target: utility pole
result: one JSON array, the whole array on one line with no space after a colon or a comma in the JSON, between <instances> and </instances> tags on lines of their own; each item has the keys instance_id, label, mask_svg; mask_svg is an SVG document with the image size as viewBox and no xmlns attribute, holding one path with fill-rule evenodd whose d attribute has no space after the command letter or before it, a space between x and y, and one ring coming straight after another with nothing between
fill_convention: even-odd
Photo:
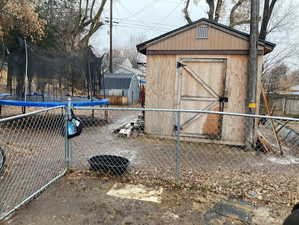
<instances>
[{"instance_id":1,"label":"utility pole","mask_svg":"<svg viewBox=\"0 0 299 225\"><path fill-rule=\"evenodd\" d=\"M258 0L251 0L251 8L250 31L250 38L249 61L249 68L247 88L247 113L250 114L256 114L256 98L257 76L257 54L258 32L258 13L259 9ZM253 144L254 147L255 145L255 119L249 119L248 130L248 134L246 135L250 138L249 140L248 147L253 147L249 145Z\"/></svg>"},{"instance_id":2,"label":"utility pole","mask_svg":"<svg viewBox=\"0 0 299 225\"><path fill-rule=\"evenodd\" d=\"M110 0L110 47L109 62L109 72L111 73L113 72L112 59L112 42L113 32L112 34L113 30L113 20L112 22L113 18L113 0Z\"/></svg>"}]
</instances>

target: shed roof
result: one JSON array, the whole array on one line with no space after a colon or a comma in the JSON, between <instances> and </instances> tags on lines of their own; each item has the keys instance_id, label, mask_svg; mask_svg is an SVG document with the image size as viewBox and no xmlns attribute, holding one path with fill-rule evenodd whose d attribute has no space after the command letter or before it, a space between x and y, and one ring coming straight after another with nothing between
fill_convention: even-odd
<instances>
[{"instance_id":1,"label":"shed roof","mask_svg":"<svg viewBox=\"0 0 299 225\"><path fill-rule=\"evenodd\" d=\"M101 84L104 89L129 89L131 82L131 81L134 76L133 74L118 73L116 74L106 74L103 78L101 82Z\"/></svg>"},{"instance_id":2,"label":"shed roof","mask_svg":"<svg viewBox=\"0 0 299 225\"><path fill-rule=\"evenodd\" d=\"M207 24L217 29L242 39L249 40L250 40L250 36L249 34L230 27L216 22L205 18L202 18L190 24L188 24L166 33L144 42L136 46L138 51L144 54L146 54L146 49L153 44L154 44L162 40L167 39L179 33L183 32L192 28L198 25L199 24ZM273 43L266 41L260 39L258 43L263 46L265 47L265 52L268 53L272 51L276 45Z\"/></svg>"}]
</instances>

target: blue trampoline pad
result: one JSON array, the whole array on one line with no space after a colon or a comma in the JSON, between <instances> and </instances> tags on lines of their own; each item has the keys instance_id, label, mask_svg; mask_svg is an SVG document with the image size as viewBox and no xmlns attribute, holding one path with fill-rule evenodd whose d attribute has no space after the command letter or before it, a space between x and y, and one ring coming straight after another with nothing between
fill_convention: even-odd
<instances>
[{"instance_id":1,"label":"blue trampoline pad","mask_svg":"<svg viewBox=\"0 0 299 225\"><path fill-rule=\"evenodd\" d=\"M21 107L47 107L45 108L60 106L67 106L68 104L68 102L60 102L50 101L40 102L15 100L0 100L0 105L18 106ZM107 99L100 99L102 100L84 101L71 101L71 104L76 107L83 107L94 106L105 105L109 104L109 100Z\"/></svg>"}]
</instances>

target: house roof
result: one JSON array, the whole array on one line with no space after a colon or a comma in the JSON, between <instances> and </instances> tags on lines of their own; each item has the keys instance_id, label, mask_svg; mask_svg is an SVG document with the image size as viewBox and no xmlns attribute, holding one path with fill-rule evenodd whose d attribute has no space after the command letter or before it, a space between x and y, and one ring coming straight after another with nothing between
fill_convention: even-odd
<instances>
[{"instance_id":1,"label":"house roof","mask_svg":"<svg viewBox=\"0 0 299 225\"><path fill-rule=\"evenodd\" d=\"M166 39L179 33L192 28L200 23L212 25L211 26L222 31L246 40L250 40L250 36L249 34L230 27L216 22L205 18L202 18L190 24L188 24L166 33L144 42L136 46L138 51L144 54L146 54L146 48L151 45L163 39ZM267 53L272 51L276 45L273 43L259 39L259 44L263 46L267 49Z\"/></svg>"},{"instance_id":2,"label":"house roof","mask_svg":"<svg viewBox=\"0 0 299 225\"><path fill-rule=\"evenodd\" d=\"M102 78L101 84L104 89L129 89L131 82L131 81L134 76L133 74L117 73L113 74L108 74L104 75L103 80Z\"/></svg>"}]
</instances>

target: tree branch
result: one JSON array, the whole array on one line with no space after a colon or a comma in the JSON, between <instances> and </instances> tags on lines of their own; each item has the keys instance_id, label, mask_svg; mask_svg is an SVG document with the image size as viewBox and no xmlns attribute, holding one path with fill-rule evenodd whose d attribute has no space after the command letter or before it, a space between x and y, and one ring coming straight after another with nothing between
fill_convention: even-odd
<instances>
[{"instance_id":1,"label":"tree branch","mask_svg":"<svg viewBox=\"0 0 299 225\"><path fill-rule=\"evenodd\" d=\"M82 30L89 25L90 26L88 31L86 35L81 39L80 44L82 46L86 47L87 44L88 46L88 42L91 37L103 24L100 20L99 22L101 16L104 9L105 3L106 5L107 0L102 0L101 3L101 4L95 16L91 19L82 24L81 28Z\"/></svg>"},{"instance_id":2,"label":"tree branch","mask_svg":"<svg viewBox=\"0 0 299 225\"><path fill-rule=\"evenodd\" d=\"M250 20L240 20L242 21L237 21L230 24L230 27L235 28L233 27L238 26L246 24L250 24Z\"/></svg>"},{"instance_id":3,"label":"tree branch","mask_svg":"<svg viewBox=\"0 0 299 225\"><path fill-rule=\"evenodd\" d=\"M230 27L233 27L238 25L237 23L239 22L235 22L235 14L237 10L243 3L247 1L248 0L239 0L232 8L230 14ZM240 25L243 23L239 24ZM243 24L245 24L244 22Z\"/></svg>"},{"instance_id":4,"label":"tree branch","mask_svg":"<svg viewBox=\"0 0 299 225\"><path fill-rule=\"evenodd\" d=\"M89 0L86 0L86 4L84 16L84 21L87 17L88 12Z\"/></svg>"},{"instance_id":5,"label":"tree branch","mask_svg":"<svg viewBox=\"0 0 299 225\"><path fill-rule=\"evenodd\" d=\"M266 38L267 33L267 29L270 17L270 11L269 6L270 2L269 1L271 0L264 0L264 7L262 23L259 37L260 39L265 40Z\"/></svg>"},{"instance_id":6,"label":"tree branch","mask_svg":"<svg viewBox=\"0 0 299 225\"><path fill-rule=\"evenodd\" d=\"M90 19L92 19L92 15L95 3L95 0L93 0L90 11Z\"/></svg>"},{"instance_id":7,"label":"tree branch","mask_svg":"<svg viewBox=\"0 0 299 225\"><path fill-rule=\"evenodd\" d=\"M188 10L190 4L190 0L187 0L186 3L186 4L183 10L184 16L185 20L186 18L187 23L189 23L189 24L193 22L191 18L190 17Z\"/></svg>"},{"instance_id":8,"label":"tree branch","mask_svg":"<svg viewBox=\"0 0 299 225\"><path fill-rule=\"evenodd\" d=\"M217 3L215 14L215 19L213 19L217 22L218 22L220 17L221 11L224 1L225 0L218 0Z\"/></svg>"}]
</instances>

